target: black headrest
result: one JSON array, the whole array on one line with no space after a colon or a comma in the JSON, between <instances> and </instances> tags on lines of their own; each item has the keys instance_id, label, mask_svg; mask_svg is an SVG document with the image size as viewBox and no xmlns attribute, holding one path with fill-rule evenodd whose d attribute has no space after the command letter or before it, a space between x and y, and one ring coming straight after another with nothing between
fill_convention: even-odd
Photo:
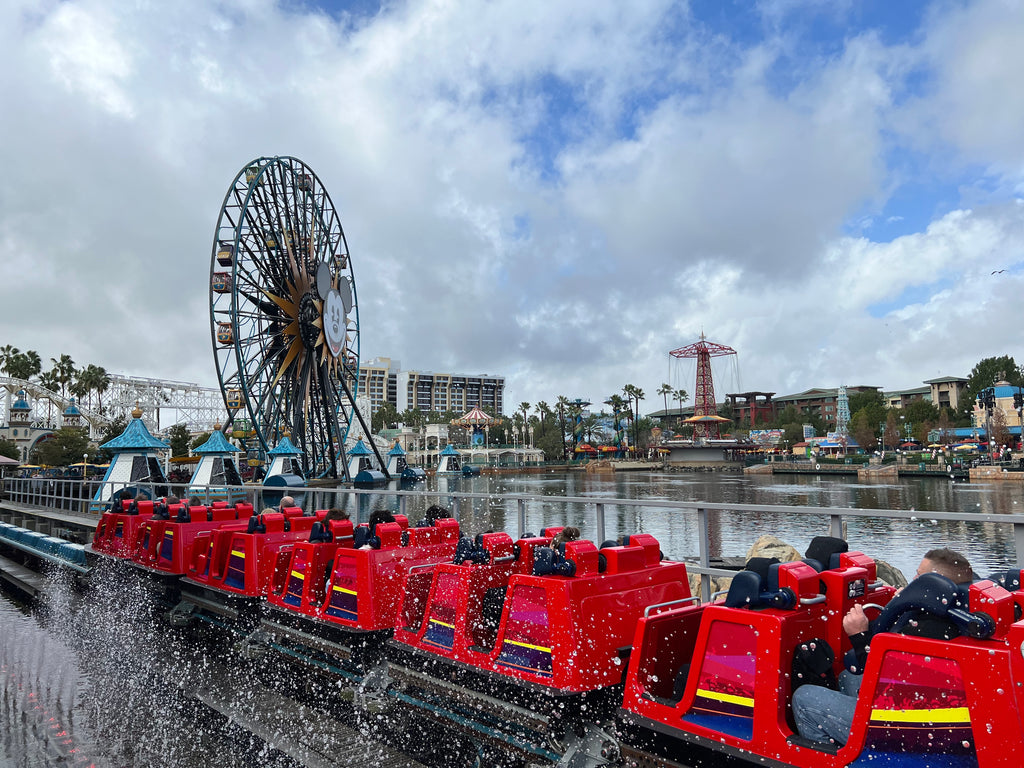
<instances>
[{"instance_id":1,"label":"black headrest","mask_svg":"<svg viewBox=\"0 0 1024 768\"><path fill-rule=\"evenodd\" d=\"M178 509L176 516L176 522L183 523L191 522L191 518L188 505L183 502Z\"/></svg>"},{"instance_id":2,"label":"black headrest","mask_svg":"<svg viewBox=\"0 0 1024 768\"><path fill-rule=\"evenodd\" d=\"M371 535L369 528L365 526L355 527L353 541L353 547L358 549L368 545L372 548L379 549L381 543L379 537Z\"/></svg>"},{"instance_id":3,"label":"black headrest","mask_svg":"<svg viewBox=\"0 0 1024 768\"><path fill-rule=\"evenodd\" d=\"M1001 586L1008 591L1012 592L1021 590L1021 578L1022 570L1018 568L1011 569L997 572L989 576L988 579Z\"/></svg>"},{"instance_id":4,"label":"black headrest","mask_svg":"<svg viewBox=\"0 0 1024 768\"><path fill-rule=\"evenodd\" d=\"M607 540L602 542L600 546L601 549L606 548L619 546L617 540Z\"/></svg>"},{"instance_id":5,"label":"black headrest","mask_svg":"<svg viewBox=\"0 0 1024 768\"><path fill-rule=\"evenodd\" d=\"M839 567L839 554L849 551L849 545L844 539L828 536L817 536L812 539L805 553L805 561L812 561L810 565L820 571Z\"/></svg>"},{"instance_id":6,"label":"black headrest","mask_svg":"<svg viewBox=\"0 0 1024 768\"><path fill-rule=\"evenodd\" d=\"M726 607L734 608L748 606L752 607L758 605L763 582L759 574L751 570L744 570L736 573L732 580L724 603Z\"/></svg>"},{"instance_id":7,"label":"black headrest","mask_svg":"<svg viewBox=\"0 0 1024 768\"><path fill-rule=\"evenodd\" d=\"M263 522L262 514L257 515L253 515L249 518L247 528L247 533L251 534L260 533L266 533L266 528Z\"/></svg>"},{"instance_id":8,"label":"black headrest","mask_svg":"<svg viewBox=\"0 0 1024 768\"><path fill-rule=\"evenodd\" d=\"M768 558L766 557L754 557L747 560L744 570L757 574L760 579L762 587L768 587L770 566L781 562L775 557Z\"/></svg>"},{"instance_id":9,"label":"black headrest","mask_svg":"<svg viewBox=\"0 0 1024 768\"><path fill-rule=\"evenodd\" d=\"M733 577L724 605L728 607L773 608L788 609L796 606L796 596L791 589L778 587L778 571L780 564L777 558L750 558L744 570L740 571Z\"/></svg>"},{"instance_id":10,"label":"black headrest","mask_svg":"<svg viewBox=\"0 0 1024 768\"><path fill-rule=\"evenodd\" d=\"M916 577L888 604L871 624L871 632L899 632L921 613L952 622L960 632L971 637L982 639L991 636L995 630L995 621L985 613L973 613L968 612L969 585L958 586L950 579L938 573L930 572Z\"/></svg>"},{"instance_id":11,"label":"black headrest","mask_svg":"<svg viewBox=\"0 0 1024 768\"><path fill-rule=\"evenodd\" d=\"M309 541L315 543L328 542L332 542L332 534L328 527L321 522L318 522L313 523L310 532Z\"/></svg>"},{"instance_id":12,"label":"black headrest","mask_svg":"<svg viewBox=\"0 0 1024 768\"><path fill-rule=\"evenodd\" d=\"M152 519L157 520L165 520L169 519L169 510L166 501L162 500L155 503L154 506Z\"/></svg>"},{"instance_id":13,"label":"black headrest","mask_svg":"<svg viewBox=\"0 0 1024 768\"><path fill-rule=\"evenodd\" d=\"M138 499L132 499L125 513L129 515L139 515L138 504Z\"/></svg>"},{"instance_id":14,"label":"black headrest","mask_svg":"<svg viewBox=\"0 0 1024 768\"><path fill-rule=\"evenodd\" d=\"M533 575L560 575L570 577L575 575L576 567L574 562L565 558L563 553L547 547L537 547L534 552Z\"/></svg>"}]
</instances>

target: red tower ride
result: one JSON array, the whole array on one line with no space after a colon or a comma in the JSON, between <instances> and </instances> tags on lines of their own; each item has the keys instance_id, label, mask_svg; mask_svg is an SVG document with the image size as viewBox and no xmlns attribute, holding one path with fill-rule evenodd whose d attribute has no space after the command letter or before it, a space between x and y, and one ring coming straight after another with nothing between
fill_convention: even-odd
<instances>
[{"instance_id":1,"label":"red tower ride","mask_svg":"<svg viewBox=\"0 0 1024 768\"><path fill-rule=\"evenodd\" d=\"M696 381L694 399L694 418L695 436L716 439L720 437L719 423L717 419L717 411L711 365L711 356L737 355L736 351L730 347L707 341L703 331L698 342L671 351L670 355L677 358L697 358Z\"/></svg>"}]
</instances>

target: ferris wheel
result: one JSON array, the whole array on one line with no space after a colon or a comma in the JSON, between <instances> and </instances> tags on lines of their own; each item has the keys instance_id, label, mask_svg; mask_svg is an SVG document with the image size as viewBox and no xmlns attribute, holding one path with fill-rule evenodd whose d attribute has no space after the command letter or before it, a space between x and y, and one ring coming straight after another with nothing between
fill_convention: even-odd
<instances>
[{"instance_id":1,"label":"ferris wheel","mask_svg":"<svg viewBox=\"0 0 1024 768\"><path fill-rule=\"evenodd\" d=\"M210 307L212 339L220 385L229 414L236 420L246 413L263 456L287 434L303 454L303 467L307 477L337 477L339 462L347 477L343 455L345 440L354 418L361 418L355 405L359 365L359 318L352 264L341 223L325 187L310 167L294 157L261 157L243 167L227 191L217 222L212 249Z\"/></svg>"}]
</instances>

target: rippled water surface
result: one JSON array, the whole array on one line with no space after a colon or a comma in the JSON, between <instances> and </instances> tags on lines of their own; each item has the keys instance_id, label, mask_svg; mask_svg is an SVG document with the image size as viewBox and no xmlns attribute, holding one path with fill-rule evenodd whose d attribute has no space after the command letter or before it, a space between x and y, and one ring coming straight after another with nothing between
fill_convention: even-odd
<instances>
[{"instance_id":1,"label":"rippled water surface","mask_svg":"<svg viewBox=\"0 0 1024 768\"><path fill-rule=\"evenodd\" d=\"M736 473L622 472L608 474L552 472L547 474L428 478L424 490L437 496L406 499L408 516L413 520L429 504L438 502L452 507L454 495L464 528L472 533L491 529L518 533L518 503L510 495L550 497L526 502L526 528L534 532L547 525L572 524L581 527L585 538L597 537L596 505L565 504L557 497L582 496L601 502L617 499L658 502L689 501L767 505L915 510L915 520L849 519L847 534L851 547L892 563L906 574L914 574L922 554L932 547L949 546L966 554L980 575L1015 563L1012 525L931 520L927 511L967 513L1015 514L1024 512L1024 483L967 484L936 478L910 478L891 483L858 484L853 477L795 475L753 476ZM766 511L755 514L727 511L710 513L709 532L712 556L743 556L761 534L775 535L803 551L814 535L828 534L828 518ZM697 557L697 517L689 511L605 503L606 537L613 538L636 531L655 534L667 556ZM355 501L345 495L321 494L308 503L314 506L336 503L350 509L359 520L366 520L370 510L380 508L399 509L398 498L379 493ZM488 499L456 499L459 493L487 493Z\"/></svg>"}]
</instances>

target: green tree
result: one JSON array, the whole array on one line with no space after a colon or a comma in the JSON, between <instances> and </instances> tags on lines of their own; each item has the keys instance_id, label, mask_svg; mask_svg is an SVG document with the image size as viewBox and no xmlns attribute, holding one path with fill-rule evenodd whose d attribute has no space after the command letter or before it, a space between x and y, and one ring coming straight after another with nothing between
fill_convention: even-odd
<instances>
[{"instance_id":1,"label":"green tree","mask_svg":"<svg viewBox=\"0 0 1024 768\"><path fill-rule=\"evenodd\" d=\"M983 389L993 386L1000 380L1005 380L1010 384L1016 386L1024 386L1024 373L1015 362L1013 356L1004 356L985 358L978 362L968 376L960 405L960 409L963 414L968 415L972 412L978 395Z\"/></svg>"},{"instance_id":2,"label":"green tree","mask_svg":"<svg viewBox=\"0 0 1024 768\"><path fill-rule=\"evenodd\" d=\"M0 347L0 370L2 370L10 376L10 370L9 366L12 359L21 352L20 350L8 344Z\"/></svg>"},{"instance_id":3,"label":"green tree","mask_svg":"<svg viewBox=\"0 0 1024 768\"><path fill-rule=\"evenodd\" d=\"M122 434L127 426L129 420L124 416L119 416L110 422L103 428L101 436L98 442L100 446ZM100 449L98 456L104 461L110 461L114 455L111 451Z\"/></svg>"},{"instance_id":4,"label":"green tree","mask_svg":"<svg viewBox=\"0 0 1024 768\"><path fill-rule=\"evenodd\" d=\"M657 389L657 394L661 394L663 397L663 401L666 414L667 419L668 405L668 398L670 395L674 396L675 392L674 388L670 384L664 383Z\"/></svg>"},{"instance_id":5,"label":"green tree","mask_svg":"<svg viewBox=\"0 0 1024 768\"><path fill-rule=\"evenodd\" d=\"M74 382L76 373L73 360L70 355L65 354L61 354L59 358L51 358L51 370L55 373L60 386L60 392L62 396L66 396L68 386Z\"/></svg>"},{"instance_id":6,"label":"green tree","mask_svg":"<svg viewBox=\"0 0 1024 768\"><path fill-rule=\"evenodd\" d=\"M15 348L10 348L9 352L0 352L3 357L3 368L11 377L28 380L39 374L41 369L41 361L38 353L32 350L21 352Z\"/></svg>"},{"instance_id":7,"label":"green tree","mask_svg":"<svg viewBox=\"0 0 1024 768\"><path fill-rule=\"evenodd\" d=\"M878 446L877 435L878 427L884 420L884 416L878 419L874 414L875 405L869 405L859 410L851 417L848 427L850 433L859 446L866 451L874 451Z\"/></svg>"},{"instance_id":8,"label":"green tree","mask_svg":"<svg viewBox=\"0 0 1024 768\"><path fill-rule=\"evenodd\" d=\"M565 439L566 433L566 415L570 400L566 396L558 395L556 403L556 407L558 415L561 439L561 459L564 463L567 459L566 441Z\"/></svg>"},{"instance_id":9,"label":"green tree","mask_svg":"<svg viewBox=\"0 0 1024 768\"><path fill-rule=\"evenodd\" d=\"M415 428L421 427L427 422L422 410L417 407L414 407L402 412L400 416L400 421L408 426Z\"/></svg>"},{"instance_id":10,"label":"green tree","mask_svg":"<svg viewBox=\"0 0 1024 768\"><path fill-rule=\"evenodd\" d=\"M186 425L181 422L170 427L167 431L172 457L188 457L191 438L190 431Z\"/></svg>"},{"instance_id":11,"label":"green tree","mask_svg":"<svg viewBox=\"0 0 1024 768\"><path fill-rule=\"evenodd\" d=\"M384 429L393 428L399 422L399 414L395 405L388 401L384 401L377 409L371 418L371 428L374 433L378 433Z\"/></svg>"},{"instance_id":12,"label":"green tree","mask_svg":"<svg viewBox=\"0 0 1024 768\"><path fill-rule=\"evenodd\" d=\"M879 406L884 410L886 404L884 396L880 391L873 389L869 389L850 394L848 400L849 410L852 415L865 408L873 406Z\"/></svg>"},{"instance_id":13,"label":"green tree","mask_svg":"<svg viewBox=\"0 0 1024 768\"><path fill-rule=\"evenodd\" d=\"M928 432L937 424L940 415L938 409L929 401L920 399L912 402L902 409L905 422L913 424L912 435L921 442L926 441Z\"/></svg>"},{"instance_id":14,"label":"green tree","mask_svg":"<svg viewBox=\"0 0 1024 768\"><path fill-rule=\"evenodd\" d=\"M35 463L53 466L69 466L73 464L82 462L83 455L87 454L91 456L94 452L89 446L89 440L83 429L75 428L61 428L52 433L50 437L39 442L33 450L30 459Z\"/></svg>"},{"instance_id":15,"label":"green tree","mask_svg":"<svg viewBox=\"0 0 1024 768\"><path fill-rule=\"evenodd\" d=\"M639 404L645 398L645 394L641 388L631 384L628 384L623 387L623 393L631 404L633 440L634 446L639 447Z\"/></svg>"},{"instance_id":16,"label":"green tree","mask_svg":"<svg viewBox=\"0 0 1024 768\"><path fill-rule=\"evenodd\" d=\"M0 437L0 456L4 456L8 458L19 460L21 459L21 455L20 450L17 444L9 439Z\"/></svg>"}]
</instances>

